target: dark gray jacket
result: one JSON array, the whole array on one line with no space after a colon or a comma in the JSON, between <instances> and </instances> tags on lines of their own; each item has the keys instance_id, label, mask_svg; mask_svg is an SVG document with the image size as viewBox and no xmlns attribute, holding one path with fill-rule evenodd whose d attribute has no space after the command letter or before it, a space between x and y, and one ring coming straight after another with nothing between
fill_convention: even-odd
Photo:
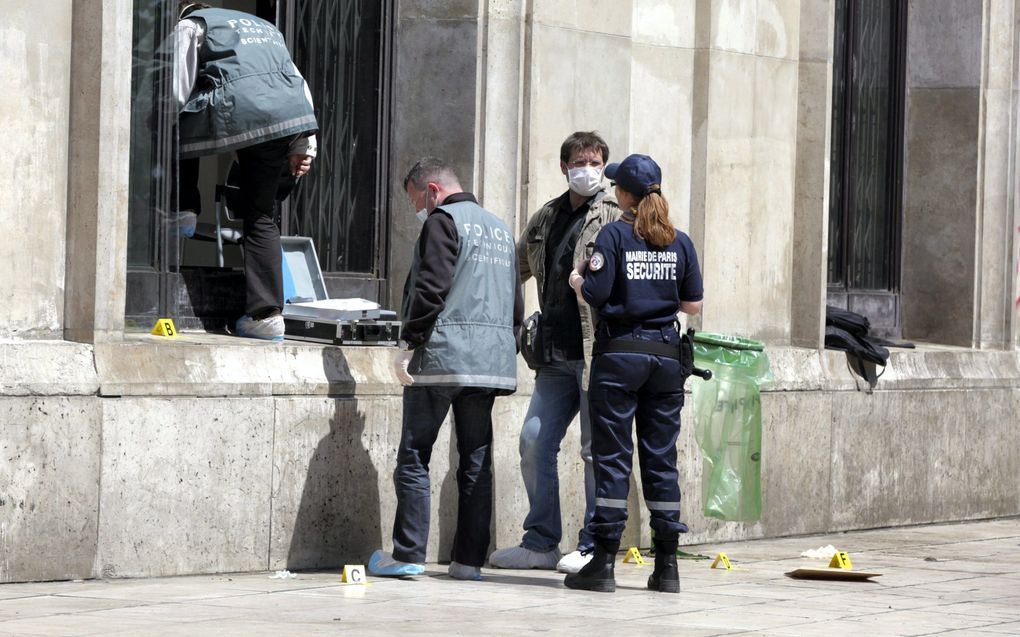
<instances>
[{"instance_id":1,"label":"dark gray jacket","mask_svg":"<svg viewBox=\"0 0 1020 637\"><path fill-rule=\"evenodd\" d=\"M314 113L305 92L305 82L291 60L282 35L272 24L247 13L221 9L206 9L192 13L187 17L204 21L206 27L204 44L199 51L198 75L195 88L180 115L180 154L182 158L232 151L270 140L313 133L318 129Z\"/></svg>"},{"instance_id":2,"label":"dark gray jacket","mask_svg":"<svg viewBox=\"0 0 1020 637\"><path fill-rule=\"evenodd\" d=\"M493 388L509 393L516 389L516 343L514 333L514 307L518 292L516 265L517 260L513 236L505 223L471 200L441 205L441 210L452 217L457 229L459 244L452 285L443 306L424 344L416 348L408 370L415 379L415 385L445 385ZM409 315L410 294L414 289L421 262L421 251L416 248L405 291L403 314L405 318Z\"/></svg>"}]
</instances>

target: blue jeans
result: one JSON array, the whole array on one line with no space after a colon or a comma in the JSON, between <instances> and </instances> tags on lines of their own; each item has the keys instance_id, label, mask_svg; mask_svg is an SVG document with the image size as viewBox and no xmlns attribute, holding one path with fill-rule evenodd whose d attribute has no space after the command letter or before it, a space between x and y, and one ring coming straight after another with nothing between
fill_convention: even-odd
<instances>
[{"instance_id":1,"label":"blue jeans","mask_svg":"<svg viewBox=\"0 0 1020 637\"><path fill-rule=\"evenodd\" d=\"M492 435L491 413L496 390L480 388L413 385L404 388L402 430L394 481L398 504L393 529L393 557L401 562L420 563L425 562L430 520L430 493L429 464L433 447L444 419L452 406L459 465L456 477L459 493L456 532L454 538L451 559L464 565L480 567L484 562L489 544L492 497L491 449Z\"/></svg>"},{"instance_id":2,"label":"blue jeans","mask_svg":"<svg viewBox=\"0 0 1020 637\"><path fill-rule=\"evenodd\" d=\"M525 531L521 545L528 549L543 552L558 548L562 537L562 532L557 461L561 443L574 416L580 412L581 456L584 463L585 507L584 524L579 534L578 549L587 549L593 546L594 540L587 528L595 509L595 482L591 451L591 425L588 413L588 395L581 388L581 380L584 367L584 361L571 361L551 364L540 369L537 374L534 390L520 436L521 470L531 508L524 522Z\"/></svg>"}]
</instances>

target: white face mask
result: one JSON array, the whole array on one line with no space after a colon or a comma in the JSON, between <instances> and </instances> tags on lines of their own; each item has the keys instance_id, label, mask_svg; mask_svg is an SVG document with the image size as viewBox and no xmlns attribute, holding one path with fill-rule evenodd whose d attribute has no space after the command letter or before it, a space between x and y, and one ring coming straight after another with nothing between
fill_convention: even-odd
<instances>
[{"instance_id":1,"label":"white face mask","mask_svg":"<svg viewBox=\"0 0 1020 637\"><path fill-rule=\"evenodd\" d=\"M589 166L569 169L567 176L570 190L582 196L590 196L595 194L601 186L602 172L601 168L597 168Z\"/></svg>"},{"instance_id":2,"label":"white face mask","mask_svg":"<svg viewBox=\"0 0 1020 637\"><path fill-rule=\"evenodd\" d=\"M426 188L423 204L423 208L416 212L416 217L423 225L426 220L429 214L428 204L429 192Z\"/></svg>"}]
</instances>

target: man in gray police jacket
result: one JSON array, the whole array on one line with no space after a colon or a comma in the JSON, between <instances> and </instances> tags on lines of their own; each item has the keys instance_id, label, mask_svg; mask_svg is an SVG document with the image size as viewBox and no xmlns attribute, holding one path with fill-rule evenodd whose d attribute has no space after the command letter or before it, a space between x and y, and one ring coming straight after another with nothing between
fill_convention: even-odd
<instances>
[{"instance_id":1,"label":"man in gray police jacket","mask_svg":"<svg viewBox=\"0 0 1020 637\"><path fill-rule=\"evenodd\" d=\"M439 159L428 157L418 162L404 179L404 189L423 222L404 292L402 319L402 346L395 359L396 375L404 386L402 429L394 480L398 504L394 523L392 554L377 550L369 560L368 571L376 575L403 576L423 573L429 529L430 498L429 461L441 425L452 406L459 459L457 526L448 574L457 579L479 580L489 541L492 497L492 409L496 395L512 393L516 388L516 336L524 317L514 238L504 222L480 206L472 194L464 192L454 171Z\"/></svg>"},{"instance_id":2,"label":"man in gray police jacket","mask_svg":"<svg viewBox=\"0 0 1020 637\"><path fill-rule=\"evenodd\" d=\"M179 210L200 213L198 186L198 156L235 151L240 171L239 196L234 205L243 222L246 295L246 315L237 320L234 331L241 336L280 341L284 337L282 259L279 229L273 218L276 193L286 171L297 178L306 173L316 152L314 133L318 129L307 85L291 60L282 35L273 24L244 12L211 8L203 3L180 1L178 26L175 33L177 56L174 87L180 108Z\"/></svg>"}]
</instances>

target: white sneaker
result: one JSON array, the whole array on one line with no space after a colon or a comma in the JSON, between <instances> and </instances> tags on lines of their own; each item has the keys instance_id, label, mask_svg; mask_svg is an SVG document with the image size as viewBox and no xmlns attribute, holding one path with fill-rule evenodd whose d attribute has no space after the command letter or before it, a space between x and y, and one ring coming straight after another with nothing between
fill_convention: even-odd
<instances>
[{"instance_id":1,"label":"white sneaker","mask_svg":"<svg viewBox=\"0 0 1020 637\"><path fill-rule=\"evenodd\" d=\"M561 554L557 548L546 552L533 551L522 546L516 546L495 551L490 555L489 560L490 565L497 568L510 569L535 569L554 570Z\"/></svg>"},{"instance_id":2,"label":"white sneaker","mask_svg":"<svg viewBox=\"0 0 1020 637\"><path fill-rule=\"evenodd\" d=\"M575 550L562 558L556 565L556 570L563 573L570 574L578 573L592 558L593 552L582 554L580 550Z\"/></svg>"}]
</instances>

